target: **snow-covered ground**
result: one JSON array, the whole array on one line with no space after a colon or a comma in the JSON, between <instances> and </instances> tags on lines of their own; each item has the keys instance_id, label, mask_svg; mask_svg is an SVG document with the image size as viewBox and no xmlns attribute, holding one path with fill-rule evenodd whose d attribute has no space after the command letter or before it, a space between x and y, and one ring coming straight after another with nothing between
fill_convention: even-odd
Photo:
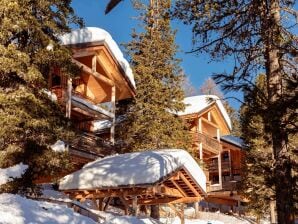
<instances>
[{"instance_id":1,"label":"snow-covered ground","mask_svg":"<svg viewBox=\"0 0 298 224\"><path fill-rule=\"evenodd\" d=\"M74 212L73 209L67 208L66 206L53 203L32 200L19 196L21 195L7 194L0 194L0 224L23 224L32 223L55 224L62 224L66 223L77 224L94 224L96 222L89 218ZM128 216L118 216L117 214L108 212L96 211L91 209L90 210L104 219L99 220L99 223L106 224L158 224L162 223L169 224L179 224L180 222L179 217L168 218L164 218L159 221L153 220L149 218L140 218ZM186 219L184 224L223 224L230 223L215 220L193 219ZM50 189L43 190L44 197L48 194L49 198L55 198L60 200L71 201L66 196L58 192L56 192Z\"/></svg>"},{"instance_id":2,"label":"snow-covered ground","mask_svg":"<svg viewBox=\"0 0 298 224\"><path fill-rule=\"evenodd\" d=\"M36 201L24 198L18 195L10 194L0 194L0 224L16 224L39 223L49 223L70 224L68 223L77 224L94 224L95 222L91 219L74 212L73 210L65 206L59 205L52 203Z\"/></svg>"},{"instance_id":3,"label":"snow-covered ground","mask_svg":"<svg viewBox=\"0 0 298 224\"><path fill-rule=\"evenodd\" d=\"M22 163L20 163L18 164L4 169L0 169L0 185L5 184L11 181L15 178L20 178L25 172L28 167L29 166Z\"/></svg>"}]
</instances>

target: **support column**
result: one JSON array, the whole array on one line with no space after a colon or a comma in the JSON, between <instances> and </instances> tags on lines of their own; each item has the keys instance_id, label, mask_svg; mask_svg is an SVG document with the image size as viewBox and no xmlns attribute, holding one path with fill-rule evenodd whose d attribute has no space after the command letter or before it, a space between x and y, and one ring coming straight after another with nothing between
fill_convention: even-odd
<instances>
[{"instance_id":1,"label":"support column","mask_svg":"<svg viewBox=\"0 0 298 224\"><path fill-rule=\"evenodd\" d=\"M208 120L209 121L211 121L211 114L210 110L207 114Z\"/></svg>"},{"instance_id":2,"label":"support column","mask_svg":"<svg viewBox=\"0 0 298 224\"><path fill-rule=\"evenodd\" d=\"M198 120L198 132L201 133L202 133L202 120L200 117Z\"/></svg>"},{"instance_id":3,"label":"support column","mask_svg":"<svg viewBox=\"0 0 298 224\"><path fill-rule=\"evenodd\" d=\"M72 80L70 77L67 81L67 85L66 100L66 117L70 119L71 115L71 105L72 89Z\"/></svg>"},{"instance_id":4,"label":"support column","mask_svg":"<svg viewBox=\"0 0 298 224\"><path fill-rule=\"evenodd\" d=\"M138 197L134 196L132 202L132 211L133 209L132 214L134 216L138 216L138 211L137 198Z\"/></svg>"},{"instance_id":5,"label":"support column","mask_svg":"<svg viewBox=\"0 0 298 224\"><path fill-rule=\"evenodd\" d=\"M276 224L277 222L276 218L275 211L276 202L273 200L271 200L270 203L270 214L271 224Z\"/></svg>"},{"instance_id":6,"label":"support column","mask_svg":"<svg viewBox=\"0 0 298 224\"><path fill-rule=\"evenodd\" d=\"M231 156L231 152L230 148L228 152L229 160L229 169L230 175L230 179L231 181L233 177L232 168L232 162L231 158L232 160Z\"/></svg>"},{"instance_id":7,"label":"support column","mask_svg":"<svg viewBox=\"0 0 298 224\"><path fill-rule=\"evenodd\" d=\"M218 158L218 171L219 181L220 189L222 189L222 174L221 159L221 151L219 151Z\"/></svg>"},{"instance_id":8,"label":"support column","mask_svg":"<svg viewBox=\"0 0 298 224\"><path fill-rule=\"evenodd\" d=\"M220 143L220 130L221 129L217 128L217 139Z\"/></svg>"},{"instance_id":9,"label":"support column","mask_svg":"<svg viewBox=\"0 0 298 224\"><path fill-rule=\"evenodd\" d=\"M113 115L111 128L110 131L110 140L113 146L115 143L115 130L116 114L116 102L115 104L116 96L116 87L114 86L112 86L111 91L111 95L112 111Z\"/></svg>"}]
</instances>

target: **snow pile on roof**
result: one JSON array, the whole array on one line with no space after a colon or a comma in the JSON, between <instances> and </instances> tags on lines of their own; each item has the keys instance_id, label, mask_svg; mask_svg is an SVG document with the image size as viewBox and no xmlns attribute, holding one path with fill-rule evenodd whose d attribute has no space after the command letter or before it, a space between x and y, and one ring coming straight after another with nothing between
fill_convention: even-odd
<instances>
[{"instance_id":1,"label":"snow pile on roof","mask_svg":"<svg viewBox=\"0 0 298 224\"><path fill-rule=\"evenodd\" d=\"M223 116L230 129L232 128L231 121L228 114L221 101L218 96L212 95L197 95L199 96L186 97L183 102L186 106L184 111L177 112L179 116L191 114L196 113L198 113L202 111L212 104L214 102L215 102Z\"/></svg>"},{"instance_id":2,"label":"snow pile on roof","mask_svg":"<svg viewBox=\"0 0 298 224\"><path fill-rule=\"evenodd\" d=\"M7 224L13 224L36 223L67 224L71 223L74 224L95 224L95 222L91 219L74 212L73 210L65 206L59 205L52 203L30 200L25 198L18 195L8 194L0 194L0 223Z\"/></svg>"},{"instance_id":3,"label":"snow pile on roof","mask_svg":"<svg viewBox=\"0 0 298 224\"><path fill-rule=\"evenodd\" d=\"M11 181L13 181L14 178L20 178L25 172L28 167L29 166L22 163L20 163L18 164L4 169L0 169L0 185L5 184Z\"/></svg>"},{"instance_id":4,"label":"snow pile on roof","mask_svg":"<svg viewBox=\"0 0 298 224\"><path fill-rule=\"evenodd\" d=\"M95 27L86 27L86 28L74 30L70 33L64 35L60 37L60 40L63 45L72 45L86 43L99 42L106 45L114 57L118 62L124 71L127 77L135 89L135 83L133 74L129 64L125 58L124 57L121 51L116 43L108 32L103 29Z\"/></svg>"},{"instance_id":5,"label":"snow pile on roof","mask_svg":"<svg viewBox=\"0 0 298 224\"><path fill-rule=\"evenodd\" d=\"M96 189L106 187L115 187L131 185L153 184L159 181L164 177L178 169L183 167L193 179L200 186L202 190L206 192L206 177L203 171L189 153L180 149L164 149L166 150L153 151L149 151L116 155L99 159L93 162L86 164L82 169L75 172L62 178L59 186L60 190L81 189Z\"/></svg>"},{"instance_id":6,"label":"snow pile on roof","mask_svg":"<svg viewBox=\"0 0 298 224\"><path fill-rule=\"evenodd\" d=\"M238 137L230 135L223 135L225 136L221 136L221 140L222 140L235 145L241 147L245 146L244 145L244 143L242 139Z\"/></svg>"},{"instance_id":7,"label":"snow pile on roof","mask_svg":"<svg viewBox=\"0 0 298 224\"><path fill-rule=\"evenodd\" d=\"M53 151L58 152L66 152L67 150L67 148L64 142L60 140L57 141L52 145L50 147Z\"/></svg>"}]
</instances>

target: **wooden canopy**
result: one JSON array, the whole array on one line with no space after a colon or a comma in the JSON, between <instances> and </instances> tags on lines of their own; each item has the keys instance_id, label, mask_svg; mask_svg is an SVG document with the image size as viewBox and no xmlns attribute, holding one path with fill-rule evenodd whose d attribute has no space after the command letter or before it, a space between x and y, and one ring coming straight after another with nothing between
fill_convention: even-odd
<instances>
[{"instance_id":1,"label":"wooden canopy","mask_svg":"<svg viewBox=\"0 0 298 224\"><path fill-rule=\"evenodd\" d=\"M136 185L116 187L106 188L102 188L86 190L62 190L65 194L69 195L70 198L75 199L82 201L89 199L96 201L97 200L102 203L105 198L119 198L126 209L131 206L135 203L139 205L149 205L166 204L187 203L191 203L200 201L207 195L201 188L193 179L188 173L185 169L181 168L181 169L172 173L165 178L158 182L153 184L143 185ZM99 209L103 210L105 206L99 205Z\"/></svg>"}]
</instances>

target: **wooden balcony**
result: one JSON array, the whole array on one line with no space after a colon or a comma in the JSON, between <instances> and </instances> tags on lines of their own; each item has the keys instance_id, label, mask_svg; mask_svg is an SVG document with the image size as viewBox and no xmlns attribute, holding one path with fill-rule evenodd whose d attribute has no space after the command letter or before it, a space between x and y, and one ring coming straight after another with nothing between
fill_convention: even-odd
<instances>
[{"instance_id":1,"label":"wooden balcony","mask_svg":"<svg viewBox=\"0 0 298 224\"><path fill-rule=\"evenodd\" d=\"M215 154L217 154L221 151L222 147L222 146L218 140L211 137L206 134L197 132L192 132L192 134L194 142L201 143L202 143L204 149Z\"/></svg>"},{"instance_id":2,"label":"wooden balcony","mask_svg":"<svg viewBox=\"0 0 298 224\"><path fill-rule=\"evenodd\" d=\"M113 113L103 108L97 104L96 105L92 102L93 101L86 96L85 96L75 91L72 91L72 97L71 101L72 109L73 112L81 114L81 115L89 117L95 119L109 119L114 117ZM65 105L66 103L67 98L66 87L62 86L56 86L51 88L51 92L55 94L57 98L57 102L61 105Z\"/></svg>"},{"instance_id":3,"label":"wooden balcony","mask_svg":"<svg viewBox=\"0 0 298 224\"><path fill-rule=\"evenodd\" d=\"M111 144L112 143L108 140L103 139L93 134L88 133L84 133L78 137L73 141L71 142L70 147L70 152L69 150L73 162L78 165L81 166L91 161L93 161L99 158L110 155L116 153L114 149L115 149L115 146Z\"/></svg>"}]
</instances>

